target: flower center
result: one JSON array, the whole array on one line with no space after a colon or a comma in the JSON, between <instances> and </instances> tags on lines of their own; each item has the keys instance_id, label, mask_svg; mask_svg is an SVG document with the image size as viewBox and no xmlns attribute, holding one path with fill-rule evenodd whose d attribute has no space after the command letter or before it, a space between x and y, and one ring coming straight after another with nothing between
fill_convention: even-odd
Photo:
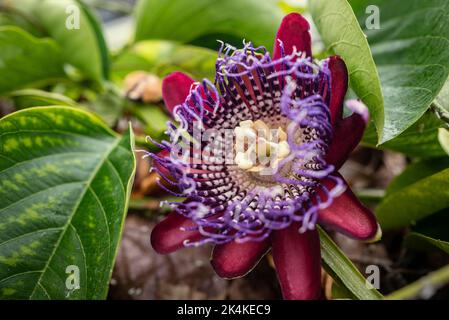
<instances>
[{"instance_id":1,"label":"flower center","mask_svg":"<svg viewBox=\"0 0 449 320\"><path fill-rule=\"evenodd\" d=\"M238 168L246 171L258 173L266 172L267 168L271 172L276 171L278 165L280 161L290 154L290 148L287 139L287 134L280 126L276 129L270 127L261 119L255 121L249 120L241 121L234 131L236 137L236 141L235 145L236 155L234 160Z\"/></svg>"},{"instance_id":2,"label":"flower center","mask_svg":"<svg viewBox=\"0 0 449 320\"><path fill-rule=\"evenodd\" d=\"M216 65L217 72L214 85L207 80L193 86L185 102L173 109L180 126L169 124L170 142L164 141L159 146L173 155L168 159L154 155L154 159L168 174L162 176L168 183L177 187L181 191L173 195L188 198L182 203L171 203L176 211L193 221L204 238L190 245L210 242L221 244L233 241L259 241L267 238L273 230L280 230L288 227L293 223L300 223L303 231L314 228L318 217L318 210L328 207L343 185L342 179L331 175L335 168L326 162L326 154L332 141L333 129L330 117L330 72L327 62L318 64L296 52L273 61L265 49L254 48L251 44L246 44L243 50L222 49ZM196 139L196 132L205 128L212 129L206 133L219 132L213 139ZM337 185L330 189L320 181L331 177ZM175 153L181 148L185 148L187 157L178 158Z\"/></svg>"}]
</instances>

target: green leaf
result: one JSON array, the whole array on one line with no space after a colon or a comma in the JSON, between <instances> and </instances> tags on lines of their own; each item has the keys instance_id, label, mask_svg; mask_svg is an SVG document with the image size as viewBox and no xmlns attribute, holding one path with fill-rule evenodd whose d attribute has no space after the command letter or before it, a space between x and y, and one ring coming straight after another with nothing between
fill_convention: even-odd
<instances>
[{"instance_id":1,"label":"green leaf","mask_svg":"<svg viewBox=\"0 0 449 320\"><path fill-rule=\"evenodd\" d=\"M138 43L120 53L114 60L113 65L113 74L119 78L123 78L129 73L133 71L140 70L147 71L162 77L174 71L182 71L191 75L197 79L207 78L213 79L215 75L215 63L217 56L216 52L208 49L189 45L182 45L174 42L153 40L146 40Z\"/></svg>"},{"instance_id":2,"label":"green leaf","mask_svg":"<svg viewBox=\"0 0 449 320\"><path fill-rule=\"evenodd\" d=\"M132 131L130 129L121 139L91 114L70 107L41 107L26 109L9 115L0 120L0 215L0 299L105 299L122 230L135 168ZM65 284L71 282L76 273L69 274L71 265L79 269L79 289L68 288Z\"/></svg>"},{"instance_id":3,"label":"green leaf","mask_svg":"<svg viewBox=\"0 0 449 320\"><path fill-rule=\"evenodd\" d=\"M105 83L105 91L96 95L96 97L90 101L86 102L86 105L89 110L95 112L108 126L113 127L116 125L120 117L123 113L125 105L125 99L119 89L110 83Z\"/></svg>"},{"instance_id":4,"label":"green leaf","mask_svg":"<svg viewBox=\"0 0 449 320\"><path fill-rule=\"evenodd\" d=\"M447 227L449 224L449 209L444 209L418 222L416 226L413 226L412 231L405 239L405 244L408 248L420 250L437 249L442 250L449 254L449 234L447 231Z\"/></svg>"},{"instance_id":5,"label":"green leaf","mask_svg":"<svg viewBox=\"0 0 449 320\"><path fill-rule=\"evenodd\" d=\"M411 299L421 296L423 298L429 298L427 294L428 292L433 293L439 288L443 286L449 282L449 265L448 265L438 270L433 272L432 272L413 283L406 286L386 296L386 299L390 300Z\"/></svg>"},{"instance_id":6,"label":"green leaf","mask_svg":"<svg viewBox=\"0 0 449 320\"><path fill-rule=\"evenodd\" d=\"M331 289L332 300L353 300L353 296L351 292L345 287L338 283L334 281Z\"/></svg>"},{"instance_id":7,"label":"green leaf","mask_svg":"<svg viewBox=\"0 0 449 320\"><path fill-rule=\"evenodd\" d=\"M225 1L205 0L198 0L194 1L186 0L154 1L150 0L140 0L136 8L136 28L135 41L150 39L162 39L173 40L185 43L193 42L197 39L211 36L215 44L217 39L226 40L227 35L239 40L235 45L241 45L241 40L245 39L251 41L256 45L265 45L269 50L273 47L276 32L283 15L282 11L277 5L276 1L270 0L263 1L255 0L229 0Z\"/></svg>"},{"instance_id":8,"label":"green leaf","mask_svg":"<svg viewBox=\"0 0 449 320\"><path fill-rule=\"evenodd\" d=\"M447 227L449 224L449 209L447 208L440 211L418 222L416 226L413 226L413 231L419 233L424 234L433 238L436 238L445 241L449 241L449 234L447 231Z\"/></svg>"},{"instance_id":9,"label":"green leaf","mask_svg":"<svg viewBox=\"0 0 449 320\"><path fill-rule=\"evenodd\" d=\"M427 245L431 245L432 246L440 249L449 254L449 242L440 240L441 239L435 239L426 235L414 232L411 232L406 238L406 246L412 248L418 249L427 247Z\"/></svg>"},{"instance_id":10,"label":"green leaf","mask_svg":"<svg viewBox=\"0 0 449 320\"><path fill-rule=\"evenodd\" d=\"M0 30L0 94L26 86L52 81L64 77L63 64L60 58L60 49L54 41L47 39L38 39L24 31L16 27L10 26L2 26Z\"/></svg>"},{"instance_id":11,"label":"green leaf","mask_svg":"<svg viewBox=\"0 0 449 320\"><path fill-rule=\"evenodd\" d=\"M362 25L368 17L364 9L369 5L375 5L379 7L380 15L380 30L365 30L379 73L381 80L385 106L385 126L379 142L383 143L392 139L401 133L417 121L424 113L440 91L448 77L449 71L449 2L445 0L429 0L425 1L417 0L353 0L351 1Z\"/></svg>"},{"instance_id":12,"label":"green leaf","mask_svg":"<svg viewBox=\"0 0 449 320\"><path fill-rule=\"evenodd\" d=\"M77 103L71 99L63 95L56 93L35 89L22 89L10 93L8 97L12 99L14 103L15 109L22 109L39 106L46 106L55 105L77 107Z\"/></svg>"},{"instance_id":13,"label":"green leaf","mask_svg":"<svg viewBox=\"0 0 449 320\"><path fill-rule=\"evenodd\" d=\"M99 19L91 8L83 2L85 0L76 0L76 2L80 7L87 21L89 22L93 32L96 39L97 44L100 57L100 62L103 79L109 80L110 64L110 60L108 48L102 28L101 23ZM86 67L84 58L82 60L82 66ZM95 69L95 75L93 72L91 76L97 75L97 71Z\"/></svg>"},{"instance_id":14,"label":"green leaf","mask_svg":"<svg viewBox=\"0 0 449 320\"><path fill-rule=\"evenodd\" d=\"M374 287L368 288L368 283L364 277L346 256L338 247L327 234L325 231L318 226L318 230L320 235L321 250L321 254L323 262L323 266L326 270L333 278L338 283L342 285L352 293L354 297L360 300L376 300L383 299L383 297Z\"/></svg>"},{"instance_id":15,"label":"green leaf","mask_svg":"<svg viewBox=\"0 0 449 320\"><path fill-rule=\"evenodd\" d=\"M134 108L134 113L145 125L144 132L149 135L156 140L160 140L165 137L165 132L167 129L167 123L170 119L166 112L163 111L164 106L154 105L139 105Z\"/></svg>"},{"instance_id":16,"label":"green leaf","mask_svg":"<svg viewBox=\"0 0 449 320\"><path fill-rule=\"evenodd\" d=\"M14 102L14 107L19 110L34 107L57 105L60 106L68 106L82 109L86 111L91 111L97 114L109 127L113 127L117 122L121 114L123 113L125 101L118 89L108 83L105 83L106 90L101 93L97 93L85 92L86 97L92 95L92 100L87 101L82 104L76 102L72 99L59 93L54 92L50 92L34 89L25 89L12 92L7 96Z\"/></svg>"},{"instance_id":17,"label":"green leaf","mask_svg":"<svg viewBox=\"0 0 449 320\"><path fill-rule=\"evenodd\" d=\"M310 11L314 21L326 46L328 51L341 56L346 63L349 73L351 87L369 109L370 115L374 122L379 136L382 136L384 124L384 112L382 91L378 74L367 40L360 27L351 7L346 0L309 0Z\"/></svg>"},{"instance_id":18,"label":"green leaf","mask_svg":"<svg viewBox=\"0 0 449 320\"><path fill-rule=\"evenodd\" d=\"M402 182L396 182L397 186L387 196L376 209L376 215L383 229L391 229L406 226L430 215L442 209L449 207L449 169L447 168L429 176L423 178L416 181L416 177L421 177L420 170L424 173L425 164L420 163L412 166L396 179L402 179ZM426 171L432 171L431 168ZM405 186L400 188L401 184Z\"/></svg>"},{"instance_id":19,"label":"green leaf","mask_svg":"<svg viewBox=\"0 0 449 320\"><path fill-rule=\"evenodd\" d=\"M438 129L445 125L444 123L431 112L426 112L415 124L393 139L386 142L379 146L376 146L377 142L377 135L373 126L369 125L365 132L362 143L367 146L384 150L392 150L400 152L412 157L427 158L440 157L446 155L440 144L438 142Z\"/></svg>"},{"instance_id":20,"label":"green leaf","mask_svg":"<svg viewBox=\"0 0 449 320\"><path fill-rule=\"evenodd\" d=\"M391 182L387 188L387 195L390 195L425 178L435 174L449 167L449 157L442 157L440 158L428 159L416 162L411 164L398 176Z\"/></svg>"},{"instance_id":21,"label":"green leaf","mask_svg":"<svg viewBox=\"0 0 449 320\"><path fill-rule=\"evenodd\" d=\"M2 5L2 1L0 0L0 26L16 26L28 32L34 36L39 37L44 37L45 31L41 27L33 21L27 17L23 15L18 11L12 8Z\"/></svg>"},{"instance_id":22,"label":"green leaf","mask_svg":"<svg viewBox=\"0 0 449 320\"><path fill-rule=\"evenodd\" d=\"M99 82L104 78L107 78L108 62L108 54L101 30L101 28L96 19L89 9L79 1L75 0L18 0L10 1L0 0L3 5L10 7L18 11L22 14L37 22L61 47L63 60L71 64L79 69L90 78ZM72 29L67 28L66 23L70 24L77 15L70 10L78 7L79 19L79 29L74 28Z\"/></svg>"},{"instance_id":23,"label":"green leaf","mask_svg":"<svg viewBox=\"0 0 449 320\"><path fill-rule=\"evenodd\" d=\"M449 81L448 79L440 92L433 102L431 106L432 111L443 121L445 122L446 126L449 124Z\"/></svg>"},{"instance_id":24,"label":"green leaf","mask_svg":"<svg viewBox=\"0 0 449 320\"><path fill-rule=\"evenodd\" d=\"M449 112L449 78L445 83L442 89L439 93L437 97L435 99L434 103L447 112Z\"/></svg>"},{"instance_id":25,"label":"green leaf","mask_svg":"<svg viewBox=\"0 0 449 320\"><path fill-rule=\"evenodd\" d=\"M438 139L441 145L445 152L449 155L449 132L447 129L441 128L440 128L438 132Z\"/></svg>"}]
</instances>

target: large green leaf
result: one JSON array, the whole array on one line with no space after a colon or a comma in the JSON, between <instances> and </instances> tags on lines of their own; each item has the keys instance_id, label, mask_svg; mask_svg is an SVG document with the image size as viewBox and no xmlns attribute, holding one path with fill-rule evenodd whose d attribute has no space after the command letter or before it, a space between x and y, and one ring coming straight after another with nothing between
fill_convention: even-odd
<instances>
[{"instance_id":1,"label":"large green leaf","mask_svg":"<svg viewBox=\"0 0 449 320\"><path fill-rule=\"evenodd\" d=\"M0 298L21 299L103 299L106 295L126 212L135 164L132 147L133 137L130 130L121 139L91 114L69 107L40 107L27 109L14 113L0 120ZM79 289L75 290L65 285L68 278L69 285L75 275L66 272L68 266L74 266L79 269Z\"/></svg>"},{"instance_id":2,"label":"large green leaf","mask_svg":"<svg viewBox=\"0 0 449 320\"><path fill-rule=\"evenodd\" d=\"M368 15L364 12L368 5L377 5L380 11L380 30L365 30L380 75L385 102L385 124L383 133L378 142L382 143L392 139L408 128L421 117L438 94L443 86L449 74L449 2L445 0L350 0L359 18L359 22L364 26Z\"/></svg>"},{"instance_id":3,"label":"large green leaf","mask_svg":"<svg viewBox=\"0 0 449 320\"><path fill-rule=\"evenodd\" d=\"M14 9L39 24L45 31L49 35L59 44L62 50L62 56L64 61L69 63L81 70L90 78L99 81L104 77L107 77L108 61L108 55L100 26L94 16L90 11L81 1L73 0L16 0L12 1L0 0L0 4ZM66 27L66 22L71 20L72 8L78 8L79 16L79 29L70 29Z\"/></svg>"},{"instance_id":4,"label":"large green leaf","mask_svg":"<svg viewBox=\"0 0 449 320\"><path fill-rule=\"evenodd\" d=\"M338 283L348 289L355 298L362 300L378 300L384 297L373 287L369 287L365 278L354 265L338 247L327 234L324 230L318 227L319 235L320 233L321 254L323 262L323 265L326 270L333 278Z\"/></svg>"},{"instance_id":5,"label":"large green leaf","mask_svg":"<svg viewBox=\"0 0 449 320\"><path fill-rule=\"evenodd\" d=\"M377 218L384 229L389 229L408 225L426 217L442 209L449 207L449 168L447 168L418 180L415 179L421 176L420 171L424 172L425 164L420 163L414 165L397 178L402 180L392 190L376 209ZM427 172L432 172L432 168L429 168Z\"/></svg>"},{"instance_id":6,"label":"large green leaf","mask_svg":"<svg viewBox=\"0 0 449 320\"><path fill-rule=\"evenodd\" d=\"M379 146L377 146L377 135L373 126L369 125L365 132L362 142L365 145L372 147L378 148L383 150L387 149L400 152L412 157L424 158L428 158L444 156L445 153L438 141L438 131L444 124L444 122L437 118L437 116L429 111L427 112L414 124L395 138L386 142Z\"/></svg>"},{"instance_id":7,"label":"large green leaf","mask_svg":"<svg viewBox=\"0 0 449 320\"><path fill-rule=\"evenodd\" d=\"M206 0L163 0L159 1L147 0L140 0L136 9L137 22L135 40L139 41L147 39L162 39L173 40L188 43L200 38L210 44L212 40L215 48L216 39L228 40L228 35L240 40L236 44L241 44L241 40L246 39L257 45L264 45L271 50L273 45L275 34L282 18L283 12L277 5L276 1L270 0L261 1L257 0L228 0L224 1Z\"/></svg>"},{"instance_id":8,"label":"large green leaf","mask_svg":"<svg viewBox=\"0 0 449 320\"><path fill-rule=\"evenodd\" d=\"M54 41L47 39L38 39L16 27L10 26L2 26L0 30L0 94L32 84L36 85L40 82L54 81L55 79L64 77L63 64L60 57L60 49Z\"/></svg>"},{"instance_id":9,"label":"large green leaf","mask_svg":"<svg viewBox=\"0 0 449 320\"><path fill-rule=\"evenodd\" d=\"M309 0L309 5L312 16L328 51L341 56L345 62L349 71L350 81L350 85L353 90L368 107L370 112L371 117L374 121L378 133L382 136L384 121L383 100L381 87L379 78L373 58L367 41L350 6L346 0Z\"/></svg>"},{"instance_id":10,"label":"large green leaf","mask_svg":"<svg viewBox=\"0 0 449 320\"><path fill-rule=\"evenodd\" d=\"M215 63L217 56L216 52L208 49L189 45L184 45L169 41L147 40L138 43L120 53L114 60L113 65L113 74L119 78L123 78L127 74L136 70L142 70L153 73L162 77L173 71L182 71L187 73L198 79L206 78L213 79L215 74Z\"/></svg>"}]
</instances>

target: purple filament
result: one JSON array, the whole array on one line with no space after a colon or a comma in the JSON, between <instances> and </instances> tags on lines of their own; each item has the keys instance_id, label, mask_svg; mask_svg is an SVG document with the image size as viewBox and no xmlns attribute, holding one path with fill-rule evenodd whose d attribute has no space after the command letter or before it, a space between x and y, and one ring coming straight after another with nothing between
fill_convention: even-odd
<instances>
[{"instance_id":1,"label":"purple filament","mask_svg":"<svg viewBox=\"0 0 449 320\"><path fill-rule=\"evenodd\" d=\"M320 65L296 50L287 56L282 51L282 57L274 61L264 47L254 48L251 43L244 42L244 48L237 50L222 43L216 65L216 76L214 84L207 80L194 84L185 102L175 107L174 114L178 125L169 122L167 132L170 139L156 145L170 153L170 157L163 158L150 154L160 175L180 192L168 191L172 194L187 198L183 203L172 204L177 212L194 221L203 238L196 242L185 242L186 246L195 246L207 243L223 244L234 240L239 242L260 241L268 237L272 231L287 228L293 222L301 222L300 233L315 228L319 210L331 205L333 199L344 191L345 185L341 178L332 175L334 167L326 163L325 157L332 139L332 128L329 109L330 89L330 74L326 60ZM260 119L275 125L284 124L288 137L290 154L278 163L277 169L271 176L261 179L239 168L233 163L227 163L226 159L233 158L233 150L223 150L223 146L232 146L234 140L226 139L225 130L233 130L242 121ZM197 139L196 132L214 128L217 134L212 141ZM331 179L336 186L328 190L321 182L323 178ZM184 151L184 157L179 156L180 151Z\"/></svg>"}]
</instances>

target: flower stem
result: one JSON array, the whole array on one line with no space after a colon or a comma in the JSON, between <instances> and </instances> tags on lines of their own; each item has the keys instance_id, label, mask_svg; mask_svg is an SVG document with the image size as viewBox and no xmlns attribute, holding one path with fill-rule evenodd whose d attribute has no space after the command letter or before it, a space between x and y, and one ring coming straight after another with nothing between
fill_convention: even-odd
<instances>
[{"instance_id":1,"label":"flower stem","mask_svg":"<svg viewBox=\"0 0 449 320\"><path fill-rule=\"evenodd\" d=\"M444 107L439 104L435 102L433 102L430 108L441 121L445 122L446 126L449 126L449 111L447 111Z\"/></svg>"}]
</instances>

